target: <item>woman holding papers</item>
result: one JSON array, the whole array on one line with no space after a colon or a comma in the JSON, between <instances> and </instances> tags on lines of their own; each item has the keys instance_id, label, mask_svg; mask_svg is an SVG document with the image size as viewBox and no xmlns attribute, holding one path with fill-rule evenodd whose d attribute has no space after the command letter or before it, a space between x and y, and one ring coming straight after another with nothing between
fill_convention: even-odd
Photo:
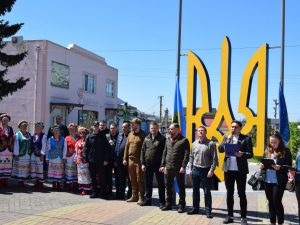
<instances>
[{"instance_id":1,"label":"woman holding papers","mask_svg":"<svg viewBox=\"0 0 300 225\"><path fill-rule=\"evenodd\" d=\"M292 158L291 153L289 149L285 147L281 134L275 130L271 132L268 142L267 147L264 154L263 159L269 159L275 161L270 163L270 162L265 160L266 164L261 163L260 168L264 170L263 176L265 192L269 203L269 215L271 224L276 224L276 217L278 224L284 224L284 208L283 210L282 200L286 184L288 180L288 170L282 167L282 165L292 166Z\"/></svg>"}]
</instances>

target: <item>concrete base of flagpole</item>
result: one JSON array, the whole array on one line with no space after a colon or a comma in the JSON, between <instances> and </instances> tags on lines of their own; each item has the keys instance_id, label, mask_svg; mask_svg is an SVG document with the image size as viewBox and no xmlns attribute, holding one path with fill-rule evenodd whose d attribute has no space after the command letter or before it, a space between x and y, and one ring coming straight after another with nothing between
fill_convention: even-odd
<instances>
[{"instance_id":1,"label":"concrete base of flagpole","mask_svg":"<svg viewBox=\"0 0 300 225\"><path fill-rule=\"evenodd\" d=\"M172 205L175 206L176 206L176 192L173 187L173 200Z\"/></svg>"}]
</instances>

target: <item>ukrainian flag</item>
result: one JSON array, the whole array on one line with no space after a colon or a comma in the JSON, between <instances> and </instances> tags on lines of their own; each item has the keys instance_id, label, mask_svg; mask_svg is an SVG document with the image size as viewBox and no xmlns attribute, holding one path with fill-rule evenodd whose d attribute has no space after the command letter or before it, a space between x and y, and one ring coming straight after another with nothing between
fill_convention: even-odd
<instances>
[{"instance_id":1,"label":"ukrainian flag","mask_svg":"<svg viewBox=\"0 0 300 225\"><path fill-rule=\"evenodd\" d=\"M127 101L125 104L121 104L121 106L127 116L127 111L128 107L127 106Z\"/></svg>"},{"instance_id":2,"label":"ukrainian flag","mask_svg":"<svg viewBox=\"0 0 300 225\"><path fill-rule=\"evenodd\" d=\"M292 141L289 124L288 114L285 100L281 84L279 84L279 131L283 138L284 143L286 147L290 149L291 152L292 150Z\"/></svg>"},{"instance_id":3,"label":"ukrainian flag","mask_svg":"<svg viewBox=\"0 0 300 225\"><path fill-rule=\"evenodd\" d=\"M178 77L177 77L175 93L174 102L174 106L173 117L172 122L174 123L178 123L180 126L180 132L184 137L186 134L186 126L185 119L182 102L181 94L179 86L179 82Z\"/></svg>"},{"instance_id":4,"label":"ukrainian flag","mask_svg":"<svg viewBox=\"0 0 300 225\"><path fill-rule=\"evenodd\" d=\"M186 133L186 126L185 119L182 102L181 94L179 86L179 82L178 77L177 75L176 88L175 88L174 107L172 123L178 123L180 127L180 134L185 137ZM176 176L174 179L174 189L179 195L179 188L177 183ZM186 171L185 173L185 185L186 183Z\"/></svg>"}]
</instances>

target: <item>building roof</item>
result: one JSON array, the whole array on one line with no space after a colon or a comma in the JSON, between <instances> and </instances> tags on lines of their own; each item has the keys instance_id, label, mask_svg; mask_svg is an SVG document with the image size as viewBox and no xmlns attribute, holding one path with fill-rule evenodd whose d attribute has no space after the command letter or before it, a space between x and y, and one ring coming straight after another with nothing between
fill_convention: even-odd
<instances>
[{"instance_id":1,"label":"building roof","mask_svg":"<svg viewBox=\"0 0 300 225\"><path fill-rule=\"evenodd\" d=\"M126 102L119 98L118 97L117 102L118 105L125 104ZM127 106L132 108L136 108L136 107L129 104L127 104Z\"/></svg>"}]
</instances>

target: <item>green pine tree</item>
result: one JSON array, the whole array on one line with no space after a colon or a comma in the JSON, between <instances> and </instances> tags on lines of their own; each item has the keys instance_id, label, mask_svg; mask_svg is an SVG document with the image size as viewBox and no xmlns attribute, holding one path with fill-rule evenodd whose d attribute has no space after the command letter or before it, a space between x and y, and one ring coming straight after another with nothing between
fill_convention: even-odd
<instances>
[{"instance_id":1,"label":"green pine tree","mask_svg":"<svg viewBox=\"0 0 300 225\"><path fill-rule=\"evenodd\" d=\"M9 55L1 51L7 44L2 42L4 38L8 38L13 35L15 35L18 31L22 27L23 23L10 25L8 21L0 20L0 65L5 68L0 71L0 101L5 97L7 97L10 93L11 95L18 90L23 88L30 79L24 79L24 77L17 78L15 82L10 82L10 78L6 79L3 77L8 73L8 68L16 65L22 61L26 57L28 53L27 51L14 55ZM15 4L16 0L0 0L0 17L5 15L6 13L11 11L14 4Z\"/></svg>"}]
</instances>

